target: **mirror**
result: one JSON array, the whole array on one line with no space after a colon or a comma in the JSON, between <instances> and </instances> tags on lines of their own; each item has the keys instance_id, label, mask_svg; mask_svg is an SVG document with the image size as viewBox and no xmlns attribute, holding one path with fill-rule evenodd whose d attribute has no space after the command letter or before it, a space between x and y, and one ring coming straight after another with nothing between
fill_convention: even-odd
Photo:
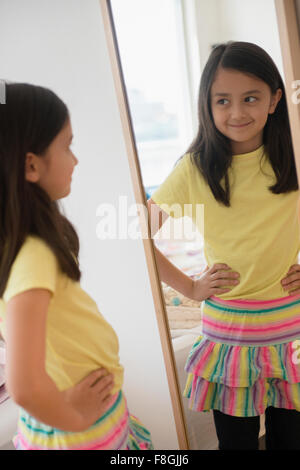
<instances>
[{"instance_id":1,"label":"mirror","mask_svg":"<svg viewBox=\"0 0 300 470\"><path fill-rule=\"evenodd\" d=\"M0 59L1 65L0 80L24 82L49 88L65 102L70 112L74 137L71 149L79 161L73 173L70 195L60 201L61 208L78 232L80 243L80 264L82 271L82 288L88 295L82 295L80 304L86 317L90 307L96 313L96 304L104 318L116 332L119 342L120 362L124 369L124 389L130 412L139 418L151 433L155 449L178 449L179 445L184 449L184 441L178 439L169 387L143 245L142 241L119 235L120 223L116 223L118 231L109 238L101 237L101 222L105 220L105 207L115 209L113 216L121 212L120 203L125 197L129 208L135 203L134 195L112 74L107 47L99 0L52 0L41 2L37 0L0 0ZM71 323L79 337L79 342L74 337L72 328L64 328L65 343L72 344L76 353L81 350L83 354L79 362L73 352L64 356L63 348L53 352L53 356L57 357L58 385L64 380L71 385L75 375L87 372L96 368L90 363L96 359L95 347L103 345L102 337L91 338L86 331L87 322L83 321L80 328ZM2 363L6 359L0 343L0 448L11 440L16 430L18 418L18 408L11 398L3 401ZM0 333L3 329L2 303L0 302ZM91 349L83 347L86 340L90 343ZM76 300L75 294L72 298L72 313ZM96 366L100 366L103 359L98 357ZM31 277L26 273L26 287ZM0 101L4 98L0 88ZM63 297L66 304L66 290Z\"/></svg>"},{"instance_id":2,"label":"mirror","mask_svg":"<svg viewBox=\"0 0 300 470\"><path fill-rule=\"evenodd\" d=\"M277 18L278 12L285 13L283 2L270 0L252 0L240 2L232 0L137 0L110 0L112 28L115 32L115 46L120 57L119 71L126 92L130 114L127 123L134 135L139 161L138 167L141 173L141 181L148 201L174 169L179 158L184 154L196 135L198 126L197 111L198 90L202 72L211 52L217 45L229 41L244 41L256 44L264 49L273 59L286 87L285 72L281 50L283 42L286 49L293 46L283 38L288 25L282 26L281 17ZM187 377L184 367L192 347L203 332L202 315L203 302L192 299L160 279L176 367L179 390L183 393ZM154 237L153 243L167 259L189 278L197 279L207 264L204 248L203 232L197 229L189 217L182 217L169 217ZM195 412L188 408L187 397L182 399L190 449L218 449L218 442L212 412ZM260 412L260 437L264 436L264 413ZM294 135L295 120L291 120L291 127ZM241 155L252 150L244 150L234 154ZM278 21L281 26L281 38L278 29Z\"/></svg>"}]
</instances>

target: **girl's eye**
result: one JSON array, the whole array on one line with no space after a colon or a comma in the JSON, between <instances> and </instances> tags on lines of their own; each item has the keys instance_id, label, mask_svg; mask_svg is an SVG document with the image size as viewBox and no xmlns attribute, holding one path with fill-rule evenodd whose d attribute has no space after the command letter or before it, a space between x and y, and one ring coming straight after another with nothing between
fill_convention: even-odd
<instances>
[{"instance_id":1,"label":"girl's eye","mask_svg":"<svg viewBox=\"0 0 300 470\"><path fill-rule=\"evenodd\" d=\"M217 104L223 105L224 103L222 102L227 101L229 100L226 99L222 99L218 101ZM249 99L254 99L256 102L257 98L252 96L249 96L245 98L246 100ZM253 102L255 101L251 101L249 102Z\"/></svg>"},{"instance_id":2,"label":"girl's eye","mask_svg":"<svg viewBox=\"0 0 300 470\"><path fill-rule=\"evenodd\" d=\"M225 99L222 99L218 101L217 104L223 104L221 102L225 101L229 101Z\"/></svg>"},{"instance_id":3,"label":"girl's eye","mask_svg":"<svg viewBox=\"0 0 300 470\"><path fill-rule=\"evenodd\" d=\"M255 100L257 100L255 97L251 96L250 96L245 99L252 98ZM253 102L253 101L252 100L252 102Z\"/></svg>"}]
</instances>

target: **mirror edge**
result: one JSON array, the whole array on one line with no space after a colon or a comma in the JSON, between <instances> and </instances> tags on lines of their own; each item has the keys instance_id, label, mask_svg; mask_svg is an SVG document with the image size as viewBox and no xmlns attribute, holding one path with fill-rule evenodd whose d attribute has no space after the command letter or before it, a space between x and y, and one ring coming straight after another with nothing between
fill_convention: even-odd
<instances>
[{"instance_id":1,"label":"mirror edge","mask_svg":"<svg viewBox=\"0 0 300 470\"><path fill-rule=\"evenodd\" d=\"M146 224L140 213L139 218L142 230L142 233L147 233L147 237L143 238L143 242L150 281L159 332L171 399L177 435L180 450L189 450L187 429L180 392L175 359L169 332L167 316L154 251L154 243L150 235L150 230L148 219ZM128 104L120 61L111 8L110 0L99 0L101 9L108 50L112 71L123 132L135 198L137 203L147 207L145 194L143 190L141 172L133 132Z\"/></svg>"},{"instance_id":2,"label":"mirror edge","mask_svg":"<svg viewBox=\"0 0 300 470\"><path fill-rule=\"evenodd\" d=\"M295 0L287 2L286 0L275 0L275 5L282 57L283 64L286 82L286 84L291 84L298 79L300 81L300 45L299 32L300 24L297 23L297 16ZM290 95L287 97L288 111L290 123L295 160L297 172L298 182L300 184L300 107L293 102Z\"/></svg>"}]
</instances>

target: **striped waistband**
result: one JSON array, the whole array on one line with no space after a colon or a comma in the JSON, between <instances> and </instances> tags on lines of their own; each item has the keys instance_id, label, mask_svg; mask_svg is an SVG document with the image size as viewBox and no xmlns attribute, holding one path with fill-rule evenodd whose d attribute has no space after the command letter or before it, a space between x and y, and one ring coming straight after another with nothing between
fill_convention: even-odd
<instances>
[{"instance_id":1,"label":"striped waistband","mask_svg":"<svg viewBox=\"0 0 300 470\"><path fill-rule=\"evenodd\" d=\"M51 427L38 421L21 408L19 413L18 432L13 441L17 450L108 450L115 449L122 450L126 449L127 445L129 430L128 428L129 414L124 396L121 391L114 396L114 400L110 407L100 419L93 425L85 431L76 433L64 431Z\"/></svg>"},{"instance_id":2,"label":"striped waistband","mask_svg":"<svg viewBox=\"0 0 300 470\"><path fill-rule=\"evenodd\" d=\"M236 300L224 300L214 296L207 299L202 303L203 333L211 341L235 345L256 346L260 346L285 343L300 338L300 295L294 295L267 301L238 299Z\"/></svg>"}]
</instances>

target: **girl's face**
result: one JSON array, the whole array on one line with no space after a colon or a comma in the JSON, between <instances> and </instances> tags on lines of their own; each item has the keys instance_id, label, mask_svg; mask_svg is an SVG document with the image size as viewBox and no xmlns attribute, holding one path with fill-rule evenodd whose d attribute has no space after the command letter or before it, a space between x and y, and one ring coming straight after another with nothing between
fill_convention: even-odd
<instances>
[{"instance_id":1,"label":"girl's face","mask_svg":"<svg viewBox=\"0 0 300 470\"><path fill-rule=\"evenodd\" d=\"M219 68L217 72L211 88L211 106L214 122L217 129L224 135L230 139L232 148L233 154L238 154L250 152L256 149L263 144L263 130L268 118L268 114L273 114L282 95L281 89L277 89L276 93L273 96L269 87L264 81L233 69L229 69Z\"/></svg>"},{"instance_id":2,"label":"girl's face","mask_svg":"<svg viewBox=\"0 0 300 470\"><path fill-rule=\"evenodd\" d=\"M68 122L51 143L44 157L40 157L30 152L26 153L26 159L25 176L28 181L36 183L44 189L49 195L52 200L60 199L67 196L70 192L71 179L74 168L78 161L70 148L72 137L72 130L70 120Z\"/></svg>"}]
</instances>

